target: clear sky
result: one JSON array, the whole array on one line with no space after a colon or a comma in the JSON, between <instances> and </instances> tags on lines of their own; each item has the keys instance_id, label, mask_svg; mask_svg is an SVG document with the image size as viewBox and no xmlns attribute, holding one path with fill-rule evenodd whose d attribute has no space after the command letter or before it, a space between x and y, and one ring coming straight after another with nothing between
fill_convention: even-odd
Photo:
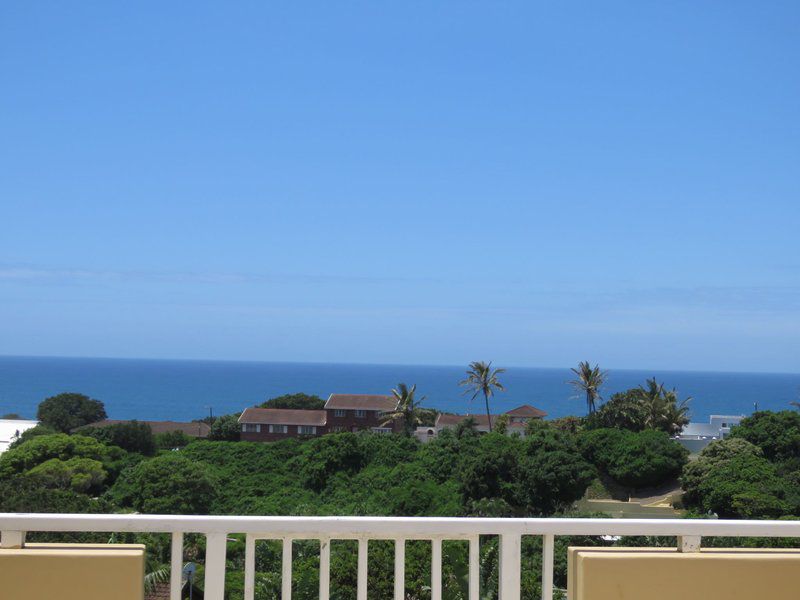
<instances>
[{"instance_id":1,"label":"clear sky","mask_svg":"<svg viewBox=\"0 0 800 600\"><path fill-rule=\"evenodd\" d=\"M458 364L481 358L508 365L567 366L587 358L609 367L800 372L800 2L744 2L146 2L9 0L0 4L0 354L10 354Z\"/></svg>"}]
</instances>

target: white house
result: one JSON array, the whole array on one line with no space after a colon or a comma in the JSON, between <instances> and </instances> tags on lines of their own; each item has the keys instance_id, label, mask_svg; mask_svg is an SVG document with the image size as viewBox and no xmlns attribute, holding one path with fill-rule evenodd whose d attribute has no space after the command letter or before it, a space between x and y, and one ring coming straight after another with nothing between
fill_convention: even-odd
<instances>
[{"instance_id":1,"label":"white house","mask_svg":"<svg viewBox=\"0 0 800 600\"><path fill-rule=\"evenodd\" d=\"M713 441L718 439L722 439L728 435L732 427L739 424L745 415L711 415L708 423L692 422L686 425L682 431L677 437L677 441L692 452L695 453L700 451Z\"/></svg>"},{"instance_id":2,"label":"white house","mask_svg":"<svg viewBox=\"0 0 800 600\"><path fill-rule=\"evenodd\" d=\"M34 427L38 424L38 421L32 420L0 419L0 453L3 453L14 440L25 431Z\"/></svg>"}]
</instances>

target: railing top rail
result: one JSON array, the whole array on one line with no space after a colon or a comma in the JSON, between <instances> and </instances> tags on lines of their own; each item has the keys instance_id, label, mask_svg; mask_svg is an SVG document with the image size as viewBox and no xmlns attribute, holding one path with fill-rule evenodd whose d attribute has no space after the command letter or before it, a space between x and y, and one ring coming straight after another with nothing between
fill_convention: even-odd
<instances>
[{"instance_id":1,"label":"railing top rail","mask_svg":"<svg viewBox=\"0 0 800 600\"><path fill-rule=\"evenodd\" d=\"M308 517L149 515L123 514L55 514L0 513L0 530L12 531L87 532L172 532L195 533L248 533L265 535L328 538L363 536L373 538L424 538L473 535L519 534L524 535L634 535L780 537L800 537L800 521L670 519L664 520L638 519L526 518L496 518L371 517L313 516Z\"/></svg>"}]
</instances>

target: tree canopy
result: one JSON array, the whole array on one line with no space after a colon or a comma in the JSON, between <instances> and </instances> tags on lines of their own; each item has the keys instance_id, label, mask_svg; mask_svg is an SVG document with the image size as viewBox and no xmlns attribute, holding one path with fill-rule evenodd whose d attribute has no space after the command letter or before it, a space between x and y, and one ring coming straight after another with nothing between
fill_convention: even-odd
<instances>
[{"instance_id":1,"label":"tree canopy","mask_svg":"<svg viewBox=\"0 0 800 600\"><path fill-rule=\"evenodd\" d=\"M107 418L103 403L80 393L62 393L46 399L39 404L37 412L37 418L42 424L62 432L67 433L76 428Z\"/></svg>"},{"instance_id":2,"label":"tree canopy","mask_svg":"<svg viewBox=\"0 0 800 600\"><path fill-rule=\"evenodd\" d=\"M320 410L325 406L325 401L317 395L311 395L303 393L295 393L293 394L287 394L272 398L260 404L259 407L264 408L289 409Z\"/></svg>"}]
</instances>

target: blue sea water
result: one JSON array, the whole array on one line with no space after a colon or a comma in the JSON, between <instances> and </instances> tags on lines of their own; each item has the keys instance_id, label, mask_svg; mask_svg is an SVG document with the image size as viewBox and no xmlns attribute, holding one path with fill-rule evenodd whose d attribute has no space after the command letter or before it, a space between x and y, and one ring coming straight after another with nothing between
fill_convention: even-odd
<instances>
[{"instance_id":1,"label":"blue sea water","mask_svg":"<svg viewBox=\"0 0 800 600\"><path fill-rule=\"evenodd\" d=\"M116 359L21 357L0 357L0 415L15 412L27 417L34 417L38 403L44 398L65 391L81 392L103 401L110 418L153 420L189 420L209 415L209 409L216 415L235 412L280 394L298 392L316 394L324 398L335 392L366 393L387 393L400 382L418 384L418 393L427 397L424 405L451 412L468 412L469 401L457 384L464 374L464 366L425 366ZM704 420L711 414L750 414L757 403L759 409L783 410L790 407L789 402L800 399L800 374L767 374L611 370L603 396L644 383L645 379L654 376L668 386L677 388L681 397L691 396L692 420ZM493 402L493 410L504 411L526 402L547 411L551 417L584 413L585 406L566 383L571 377L570 369L509 368L502 379L508 391L497 395ZM483 410L478 400L473 411Z\"/></svg>"}]
</instances>

